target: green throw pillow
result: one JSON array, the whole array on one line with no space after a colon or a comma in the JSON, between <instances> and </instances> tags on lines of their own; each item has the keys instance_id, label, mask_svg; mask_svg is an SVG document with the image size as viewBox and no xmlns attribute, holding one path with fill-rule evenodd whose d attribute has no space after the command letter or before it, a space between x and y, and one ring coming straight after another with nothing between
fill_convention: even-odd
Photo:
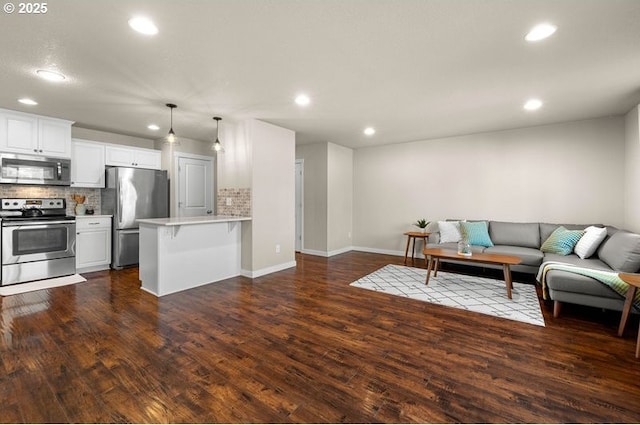
<instances>
[{"instance_id":1,"label":"green throw pillow","mask_svg":"<svg viewBox=\"0 0 640 425\"><path fill-rule=\"evenodd\" d=\"M483 221L479 222L460 222L460 228L463 239L467 240L470 245L475 245L479 246L490 247L494 246L490 238L488 231L488 227L487 222Z\"/></svg>"},{"instance_id":2,"label":"green throw pillow","mask_svg":"<svg viewBox=\"0 0 640 425\"><path fill-rule=\"evenodd\" d=\"M574 247L583 235L585 230L567 230L565 227L561 226L554 231L542 245L541 250L542 252L553 253L563 255L567 255L573 252Z\"/></svg>"}]
</instances>

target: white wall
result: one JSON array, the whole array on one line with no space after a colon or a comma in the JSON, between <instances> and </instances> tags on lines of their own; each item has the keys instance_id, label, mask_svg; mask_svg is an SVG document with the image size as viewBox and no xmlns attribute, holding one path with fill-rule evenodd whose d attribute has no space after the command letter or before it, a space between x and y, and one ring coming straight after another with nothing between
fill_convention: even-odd
<instances>
[{"instance_id":1,"label":"white wall","mask_svg":"<svg viewBox=\"0 0 640 425\"><path fill-rule=\"evenodd\" d=\"M623 117L612 117L513 130L360 149L354 154L354 246L393 252L403 251L405 241L401 233L412 229L411 224L421 217L430 220L454 218L571 223L601 223L623 226L625 131Z\"/></svg>"},{"instance_id":2,"label":"white wall","mask_svg":"<svg viewBox=\"0 0 640 425\"><path fill-rule=\"evenodd\" d=\"M252 154L248 131L249 126L230 121L222 121L220 124L220 140L224 149L224 153L218 155L217 165L218 167L218 188L250 188L252 183Z\"/></svg>"},{"instance_id":3,"label":"white wall","mask_svg":"<svg viewBox=\"0 0 640 425\"><path fill-rule=\"evenodd\" d=\"M327 170L328 152L328 146L326 142L296 146L296 159L303 159L304 174L303 189L303 244L302 248L303 252L326 252L328 244L327 238L328 232L327 224L328 204Z\"/></svg>"},{"instance_id":4,"label":"white wall","mask_svg":"<svg viewBox=\"0 0 640 425\"><path fill-rule=\"evenodd\" d=\"M256 120L250 120L245 124L252 152L252 175L251 179L252 195L252 221L243 226L243 245L250 241L250 255L245 255L246 246L243 246L242 266L246 274L254 276L290 267L295 266L295 132ZM280 253L275 251L278 244Z\"/></svg>"},{"instance_id":5,"label":"white wall","mask_svg":"<svg viewBox=\"0 0 640 425\"><path fill-rule=\"evenodd\" d=\"M635 106L625 117L625 220L625 228L631 231L640 232L640 118L640 106Z\"/></svg>"},{"instance_id":6,"label":"white wall","mask_svg":"<svg viewBox=\"0 0 640 425\"><path fill-rule=\"evenodd\" d=\"M82 139L91 140L104 143L120 144L130 146L152 149L154 148L154 140L143 138L96 130L77 127L74 125L72 128L72 137Z\"/></svg>"},{"instance_id":7,"label":"white wall","mask_svg":"<svg viewBox=\"0 0 640 425\"><path fill-rule=\"evenodd\" d=\"M328 147L327 170L327 239L327 249L329 254L339 252L350 249L352 244L353 189L353 153L352 149L329 143Z\"/></svg>"}]
</instances>

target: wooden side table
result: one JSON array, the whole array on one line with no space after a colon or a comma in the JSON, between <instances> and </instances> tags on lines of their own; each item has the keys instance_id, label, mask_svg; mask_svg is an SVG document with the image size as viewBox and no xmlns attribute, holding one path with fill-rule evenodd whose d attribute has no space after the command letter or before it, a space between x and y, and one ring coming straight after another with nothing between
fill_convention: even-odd
<instances>
[{"instance_id":1,"label":"wooden side table","mask_svg":"<svg viewBox=\"0 0 640 425\"><path fill-rule=\"evenodd\" d=\"M618 273L620 278L629 285L619 327L618 332L618 336L622 336L633 302L637 288L640 287L640 274ZM636 346L635 356L637 359L640 355L640 327L639 325L638 336Z\"/></svg>"},{"instance_id":2,"label":"wooden side table","mask_svg":"<svg viewBox=\"0 0 640 425\"><path fill-rule=\"evenodd\" d=\"M410 243L413 242L412 247L412 265L414 264L415 258L415 243L416 239L422 239L424 243L424 248L426 248L427 239L431 233L425 232L414 232L410 231L403 234L407 236L407 242L405 252L404 261L404 265L407 265L408 254ZM426 263L426 257L425 259L425 265Z\"/></svg>"}]
</instances>

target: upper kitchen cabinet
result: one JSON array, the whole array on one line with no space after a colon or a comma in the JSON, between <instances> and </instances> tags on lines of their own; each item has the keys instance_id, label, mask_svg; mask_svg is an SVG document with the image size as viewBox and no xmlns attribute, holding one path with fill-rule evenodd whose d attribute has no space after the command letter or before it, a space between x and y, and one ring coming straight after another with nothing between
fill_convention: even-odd
<instances>
[{"instance_id":1,"label":"upper kitchen cabinet","mask_svg":"<svg viewBox=\"0 0 640 425\"><path fill-rule=\"evenodd\" d=\"M126 146L120 146L108 145L106 148L106 165L111 166L120 166L142 168L161 170L161 151L151 149L124 147Z\"/></svg>"},{"instance_id":2,"label":"upper kitchen cabinet","mask_svg":"<svg viewBox=\"0 0 640 425\"><path fill-rule=\"evenodd\" d=\"M71 187L82 187L105 188L105 144L79 139L72 139L71 176Z\"/></svg>"},{"instance_id":3,"label":"upper kitchen cabinet","mask_svg":"<svg viewBox=\"0 0 640 425\"><path fill-rule=\"evenodd\" d=\"M24 154L39 155L55 157L70 158L71 154L71 131L72 121L58 119L0 109L0 151Z\"/></svg>"}]
</instances>

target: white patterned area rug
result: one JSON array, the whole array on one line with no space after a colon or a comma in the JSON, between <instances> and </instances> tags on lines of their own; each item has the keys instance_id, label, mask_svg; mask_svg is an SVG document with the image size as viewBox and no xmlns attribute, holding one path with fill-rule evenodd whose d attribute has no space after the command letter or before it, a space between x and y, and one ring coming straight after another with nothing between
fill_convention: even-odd
<instances>
[{"instance_id":1,"label":"white patterned area rug","mask_svg":"<svg viewBox=\"0 0 640 425\"><path fill-rule=\"evenodd\" d=\"M9 296L33 291L80 283L87 282L85 278L78 274L66 276L18 284L9 285L4 287L0 287L0 296Z\"/></svg>"},{"instance_id":2,"label":"white patterned area rug","mask_svg":"<svg viewBox=\"0 0 640 425\"><path fill-rule=\"evenodd\" d=\"M438 271L437 277L430 276L429 285L425 285L426 270L417 268L393 265L388 265L350 284L352 286L423 301L523 322L544 327L545 323L540 307L540 303L534 285L513 283L512 299L507 299L505 282L494 279Z\"/></svg>"}]
</instances>

